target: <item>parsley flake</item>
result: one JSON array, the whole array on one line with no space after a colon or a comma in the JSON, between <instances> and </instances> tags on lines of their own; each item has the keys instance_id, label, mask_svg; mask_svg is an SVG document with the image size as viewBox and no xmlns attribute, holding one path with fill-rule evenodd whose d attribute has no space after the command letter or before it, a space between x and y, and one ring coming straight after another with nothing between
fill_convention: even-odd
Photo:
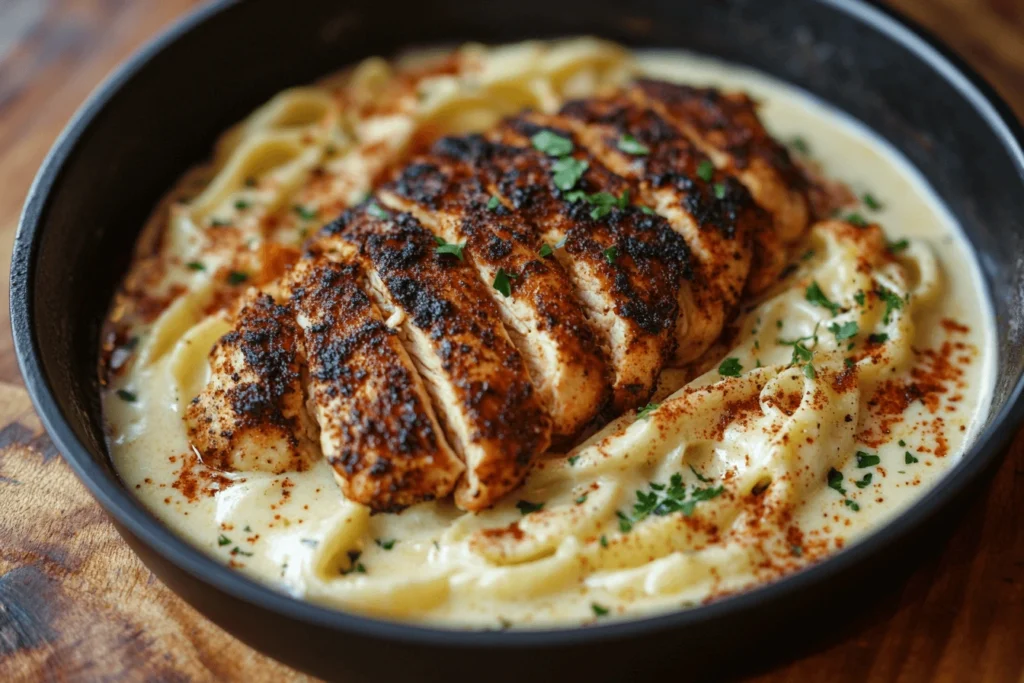
<instances>
[{"instance_id":1,"label":"parsley flake","mask_svg":"<svg viewBox=\"0 0 1024 683\"><path fill-rule=\"evenodd\" d=\"M859 324L855 321L851 321L841 324L833 323L828 329L834 334L837 341L843 341L855 337L859 332Z\"/></svg>"},{"instance_id":2,"label":"parsley flake","mask_svg":"<svg viewBox=\"0 0 1024 683\"><path fill-rule=\"evenodd\" d=\"M549 130L542 130L534 134L530 139L533 147L544 154L555 157L560 157L569 154L573 151L574 147L572 140L568 138L561 136Z\"/></svg>"},{"instance_id":3,"label":"parsley flake","mask_svg":"<svg viewBox=\"0 0 1024 683\"><path fill-rule=\"evenodd\" d=\"M239 271L232 271L228 273L227 280L228 284L235 286L239 285L245 282L249 279L249 275L247 273Z\"/></svg>"},{"instance_id":4,"label":"parsley flake","mask_svg":"<svg viewBox=\"0 0 1024 683\"><path fill-rule=\"evenodd\" d=\"M883 324L889 324L892 312L903 308L904 300L897 294L883 287L879 287L875 292L880 296L884 302L886 307L883 319Z\"/></svg>"},{"instance_id":5,"label":"parsley flake","mask_svg":"<svg viewBox=\"0 0 1024 683\"><path fill-rule=\"evenodd\" d=\"M206 269L204 264L198 261L191 261L185 265L191 270L196 271L205 271Z\"/></svg>"},{"instance_id":6,"label":"parsley flake","mask_svg":"<svg viewBox=\"0 0 1024 683\"><path fill-rule=\"evenodd\" d=\"M645 155L649 154L650 148L641 143L632 135L628 134L623 134L618 141L618 149L628 154L641 155Z\"/></svg>"},{"instance_id":7,"label":"parsley flake","mask_svg":"<svg viewBox=\"0 0 1024 683\"><path fill-rule=\"evenodd\" d=\"M511 284L509 275L500 267L493 282L493 287L502 294L506 298L511 295Z\"/></svg>"},{"instance_id":8,"label":"parsley flake","mask_svg":"<svg viewBox=\"0 0 1024 683\"><path fill-rule=\"evenodd\" d=\"M581 457L578 455L573 455L568 458L568 462L570 466L575 466L575 465Z\"/></svg>"},{"instance_id":9,"label":"parsley flake","mask_svg":"<svg viewBox=\"0 0 1024 683\"><path fill-rule=\"evenodd\" d=\"M545 258L551 255L555 251L552 247L544 242L538 251L539 258Z\"/></svg>"},{"instance_id":10,"label":"parsley flake","mask_svg":"<svg viewBox=\"0 0 1024 683\"><path fill-rule=\"evenodd\" d=\"M386 220L390 218L390 214L375 202L371 202L366 209L367 213L374 217L382 220Z\"/></svg>"},{"instance_id":11,"label":"parsley flake","mask_svg":"<svg viewBox=\"0 0 1024 683\"><path fill-rule=\"evenodd\" d=\"M249 202L243 199L239 199L234 202L234 206L237 210L241 211L249 208L251 205Z\"/></svg>"},{"instance_id":12,"label":"parsley flake","mask_svg":"<svg viewBox=\"0 0 1024 683\"><path fill-rule=\"evenodd\" d=\"M726 194L726 187L724 183L715 183L713 187L714 196L720 200L724 199Z\"/></svg>"},{"instance_id":13,"label":"parsley flake","mask_svg":"<svg viewBox=\"0 0 1024 683\"><path fill-rule=\"evenodd\" d=\"M862 199L863 203L870 209L874 211L880 211L883 207L882 203L873 195L869 192L863 193Z\"/></svg>"},{"instance_id":14,"label":"parsley flake","mask_svg":"<svg viewBox=\"0 0 1024 683\"><path fill-rule=\"evenodd\" d=\"M720 376L727 377L739 377L743 369L739 359L734 357L724 359L718 369Z\"/></svg>"},{"instance_id":15,"label":"parsley flake","mask_svg":"<svg viewBox=\"0 0 1024 683\"><path fill-rule=\"evenodd\" d=\"M857 468L865 468L875 466L880 463L880 457L876 454L872 454L862 451L856 451Z\"/></svg>"},{"instance_id":16,"label":"parsley flake","mask_svg":"<svg viewBox=\"0 0 1024 683\"><path fill-rule=\"evenodd\" d=\"M854 299L859 306L864 306L865 302L865 294L863 291L859 291L854 295Z\"/></svg>"},{"instance_id":17,"label":"parsley flake","mask_svg":"<svg viewBox=\"0 0 1024 683\"><path fill-rule=\"evenodd\" d=\"M384 550L389 551L392 549L397 542L397 539L375 539L375 543Z\"/></svg>"},{"instance_id":18,"label":"parsley flake","mask_svg":"<svg viewBox=\"0 0 1024 683\"><path fill-rule=\"evenodd\" d=\"M660 403L649 403L645 406L637 413L636 418L638 420L646 419L655 411L660 407Z\"/></svg>"},{"instance_id":19,"label":"parsley flake","mask_svg":"<svg viewBox=\"0 0 1024 683\"><path fill-rule=\"evenodd\" d=\"M437 244L436 251L439 254L455 255L461 262L463 259L463 250L465 246L465 243L459 244L446 242L443 238L435 236L435 240Z\"/></svg>"},{"instance_id":20,"label":"parsley flake","mask_svg":"<svg viewBox=\"0 0 1024 683\"><path fill-rule=\"evenodd\" d=\"M812 364L808 363L808 364L804 365L803 370L804 375L809 379L816 379L816 373L815 369Z\"/></svg>"},{"instance_id":21,"label":"parsley flake","mask_svg":"<svg viewBox=\"0 0 1024 683\"><path fill-rule=\"evenodd\" d=\"M713 163L709 160L705 159L698 165L696 173L699 178L708 183L713 178L715 170Z\"/></svg>"},{"instance_id":22,"label":"parsley flake","mask_svg":"<svg viewBox=\"0 0 1024 683\"><path fill-rule=\"evenodd\" d=\"M851 499L847 498L843 503L852 510L856 512L860 510L859 504L855 501Z\"/></svg>"},{"instance_id":23,"label":"parsley flake","mask_svg":"<svg viewBox=\"0 0 1024 683\"><path fill-rule=\"evenodd\" d=\"M906 239L901 239L897 241L891 241L887 243L887 248L889 252L893 254L897 254L902 252L909 248L909 241Z\"/></svg>"},{"instance_id":24,"label":"parsley flake","mask_svg":"<svg viewBox=\"0 0 1024 683\"><path fill-rule=\"evenodd\" d=\"M618 253L618 249L614 245L603 250L602 253L609 264L613 264L616 260Z\"/></svg>"},{"instance_id":25,"label":"parsley flake","mask_svg":"<svg viewBox=\"0 0 1024 683\"><path fill-rule=\"evenodd\" d=\"M800 154L806 156L810 154L810 147L806 139L800 136L796 136L790 140L790 147Z\"/></svg>"},{"instance_id":26,"label":"parsley flake","mask_svg":"<svg viewBox=\"0 0 1024 683\"><path fill-rule=\"evenodd\" d=\"M862 228L868 226L868 221L859 213L854 212L849 214L845 217L845 221L857 227L861 227Z\"/></svg>"},{"instance_id":27,"label":"parsley flake","mask_svg":"<svg viewBox=\"0 0 1024 683\"><path fill-rule=\"evenodd\" d=\"M315 207L312 208L301 205L296 205L292 208L298 216L303 220L308 221L314 220L319 215L319 209Z\"/></svg>"},{"instance_id":28,"label":"parsley flake","mask_svg":"<svg viewBox=\"0 0 1024 683\"><path fill-rule=\"evenodd\" d=\"M488 201L486 205L487 209L492 211L498 208L501 204L501 203L498 197L492 195Z\"/></svg>"},{"instance_id":29,"label":"parsley flake","mask_svg":"<svg viewBox=\"0 0 1024 683\"><path fill-rule=\"evenodd\" d=\"M813 281L807 288L805 292L805 297L807 301L816 305L826 308L835 316L841 310L841 306L832 301L824 294L817 281Z\"/></svg>"},{"instance_id":30,"label":"parsley flake","mask_svg":"<svg viewBox=\"0 0 1024 683\"><path fill-rule=\"evenodd\" d=\"M871 344L881 344L887 342L889 338L889 335L885 333L874 333L868 336L868 342Z\"/></svg>"},{"instance_id":31,"label":"parsley flake","mask_svg":"<svg viewBox=\"0 0 1024 683\"><path fill-rule=\"evenodd\" d=\"M137 401L137 395L130 391L124 389L120 389L115 392L117 396L124 401L131 403Z\"/></svg>"},{"instance_id":32,"label":"parsley flake","mask_svg":"<svg viewBox=\"0 0 1024 683\"><path fill-rule=\"evenodd\" d=\"M572 190L589 166L588 162L584 160L579 160L572 157L562 157L552 165L553 181L556 187L563 191L567 191Z\"/></svg>"},{"instance_id":33,"label":"parsley flake","mask_svg":"<svg viewBox=\"0 0 1024 683\"><path fill-rule=\"evenodd\" d=\"M871 484L873 474L870 472L864 475L862 479L853 481L858 488L864 488Z\"/></svg>"},{"instance_id":34,"label":"parsley flake","mask_svg":"<svg viewBox=\"0 0 1024 683\"><path fill-rule=\"evenodd\" d=\"M847 491L842 487L843 474L834 468L830 468L827 477L828 486L845 496Z\"/></svg>"},{"instance_id":35,"label":"parsley flake","mask_svg":"<svg viewBox=\"0 0 1024 683\"><path fill-rule=\"evenodd\" d=\"M920 460L911 454L908 450L905 453L905 464L911 464L916 463Z\"/></svg>"},{"instance_id":36,"label":"parsley flake","mask_svg":"<svg viewBox=\"0 0 1024 683\"><path fill-rule=\"evenodd\" d=\"M602 617L607 615L611 612L609 609L595 602L591 604L591 608L596 617Z\"/></svg>"},{"instance_id":37,"label":"parsley flake","mask_svg":"<svg viewBox=\"0 0 1024 683\"><path fill-rule=\"evenodd\" d=\"M224 546L229 545L233 542L225 534L220 534L217 540L218 546Z\"/></svg>"},{"instance_id":38,"label":"parsley flake","mask_svg":"<svg viewBox=\"0 0 1024 683\"><path fill-rule=\"evenodd\" d=\"M691 463L689 468L699 481L703 483L710 483L712 480L698 472Z\"/></svg>"},{"instance_id":39,"label":"parsley flake","mask_svg":"<svg viewBox=\"0 0 1024 683\"><path fill-rule=\"evenodd\" d=\"M516 503L516 507L524 516L541 510L544 506L544 502L536 503L524 500L520 500Z\"/></svg>"}]
</instances>

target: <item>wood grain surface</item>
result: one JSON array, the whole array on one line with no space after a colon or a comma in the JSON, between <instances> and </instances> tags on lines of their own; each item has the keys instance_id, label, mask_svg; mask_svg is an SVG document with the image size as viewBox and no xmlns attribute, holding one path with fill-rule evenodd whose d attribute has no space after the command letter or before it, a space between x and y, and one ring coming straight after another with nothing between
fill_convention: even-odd
<instances>
[{"instance_id":1,"label":"wood grain surface","mask_svg":"<svg viewBox=\"0 0 1024 683\"><path fill-rule=\"evenodd\" d=\"M187 680L276 681L306 679L250 649L210 623L163 586L129 550L47 440L23 390L12 349L9 319L0 321L0 681ZM911 578L839 630L830 644L755 678L759 681L1024 681L1024 436L1022 432L986 494L967 508L944 544L926 557ZM37 167L76 107L118 62L195 2L189 0L0 0L0 260L6 273L19 211ZM891 3L934 31L984 74L1020 114L1024 114L1024 0L896 0ZM7 277L0 278L0 301L7 302Z\"/></svg>"}]
</instances>

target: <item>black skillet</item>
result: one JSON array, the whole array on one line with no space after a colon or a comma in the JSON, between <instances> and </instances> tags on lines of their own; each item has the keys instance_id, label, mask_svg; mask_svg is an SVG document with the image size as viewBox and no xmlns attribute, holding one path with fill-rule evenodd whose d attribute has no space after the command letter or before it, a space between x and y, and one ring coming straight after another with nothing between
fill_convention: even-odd
<instances>
[{"instance_id":1,"label":"black skillet","mask_svg":"<svg viewBox=\"0 0 1024 683\"><path fill-rule=\"evenodd\" d=\"M346 680L631 680L661 670L676 679L703 678L757 667L813 644L859 612L865 586L890 585L907 571L917 550L942 542L951 511L993 471L1020 422L1024 334L1024 163L1021 126L988 85L917 27L883 9L862 2L738 0L561 0L383 2L325 0L219 2L195 11L139 52L93 94L55 144L30 191L16 241L11 272L11 310L19 361L31 396L52 439L140 557L174 591L237 637L278 659L326 678ZM541 632L457 632L383 622L304 603L242 577L174 536L140 505L119 481L105 453L96 374L99 327L115 287L125 271L137 232L157 199L187 167L206 157L217 134L277 92L374 54L388 54L410 45L499 42L590 33L642 47L680 47L752 66L796 85L871 126L915 164L961 222L980 260L997 319L999 359L993 409L980 439L942 482L890 525L817 566L755 591L692 610L625 623Z\"/></svg>"}]
</instances>

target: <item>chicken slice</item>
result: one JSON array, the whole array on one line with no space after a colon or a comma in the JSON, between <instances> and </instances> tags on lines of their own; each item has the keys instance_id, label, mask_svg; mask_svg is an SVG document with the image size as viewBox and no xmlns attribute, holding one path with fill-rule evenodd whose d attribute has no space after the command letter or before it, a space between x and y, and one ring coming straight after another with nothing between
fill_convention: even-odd
<instances>
[{"instance_id":1,"label":"chicken slice","mask_svg":"<svg viewBox=\"0 0 1024 683\"><path fill-rule=\"evenodd\" d=\"M463 257L475 267L502 316L507 332L526 360L532 381L551 418L554 437L571 438L596 416L609 395L607 368L596 339L572 293L572 286L561 265L545 251L543 242L533 229L507 209L459 155L444 154L446 149L457 149L460 142L453 140L437 146L436 152L408 166L395 181L379 194L383 203L391 208L412 213L426 227L447 243L466 245ZM512 282L507 296L491 285L502 271Z\"/></svg>"},{"instance_id":2,"label":"chicken slice","mask_svg":"<svg viewBox=\"0 0 1024 683\"><path fill-rule=\"evenodd\" d=\"M184 415L190 442L206 465L220 470L280 472L307 470L317 456L315 445L316 429L305 410L301 376L301 355L297 329L288 306L278 304L270 295L253 293L238 311L235 328L219 340L210 353L210 379L206 387L187 407Z\"/></svg>"},{"instance_id":3,"label":"chicken slice","mask_svg":"<svg viewBox=\"0 0 1024 683\"><path fill-rule=\"evenodd\" d=\"M617 96L611 98L582 100L568 103L559 114L563 121L608 168L637 184L639 201L655 208L689 244L694 273L681 304L685 314L677 324L674 364L679 366L699 357L718 338L726 321L732 316L750 276L755 248L751 238L761 233L774 237L770 216L753 202L748 191L739 181L716 167L672 124L651 109L639 107L628 98ZM772 251L771 258L784 261L785 252L779 247ZM778 274L777 270L769 275L773 280Z\"/></svg>"},{"instance_id":4,"label":"chicken slice","mask_svg":"<svg viewBox=\"0 0 1024 683\"><path fill-rule=\"evenodd\" d=\"M281 286L288 295L307 355L309 404L320 426L320 444L346 497L380 511L392 511L423 501L445 497L454 487L464 467L446 443L425 388L396 332L387 326L380 312L364 291L366 275L356 262L333 262L324 257L302 260L285 278Z\"/></svg>"},{"instance_id":5,"label":"chicken slice","mask_svg":"<svg viewBox=\"0 0 1024 683\"><path fill-rule=\"evenodd\" d=\"M438 253L435 239L410 213L389 213L373 202L349 211L325 229L325 248L358 250L368 272L371 292L384 312L398 322L406 346L428 388L451 443L466 463L467 473L456 489L455 500L462 509L479 510L488 507L521 482L535 456L543 452L550 443L550 420L532 384L525 363L507 335L496 306L473 268L453 255Z\"/></svg>"},{"instance_id":6,"label":"chicken slice","mask_svg":"<svg viewBox=\"0 0 1024 683\"><path fill-rule=\"evenodd\" d=\"M575 142L571 157L582 171L571 191L558 189L552 173L566 164L534 150L530 140L542 131L573 142L572 132L518 117L501 125L478 163L485 168L511 212L540 233L554 249L554 254L571 278L575 292L610 361L613 373L612 408L616 414L646 404L660 371L672 357L679 296L684 279L690 276L688 247L660 216L649 214L630 203L630 184L604 167Z\"/></svg>"},{"instance_id":7,"label":"chicken slice","mask_svg":"<svg viewBox=\"0 0 1024 683\"><path fill-rule=\"evenodd\" d=\"M786 246L800 239L809 228L810 212L805 179L791 159L786 149L770 136L758 118L754 101L744 93L724 93L712 88L699 88L651 80L639 80L629 94L639 105L653 109L672 122L721 168L735 174L750 191L756 201L774 217L776 236Z\"/></svg>"}]
</instances>

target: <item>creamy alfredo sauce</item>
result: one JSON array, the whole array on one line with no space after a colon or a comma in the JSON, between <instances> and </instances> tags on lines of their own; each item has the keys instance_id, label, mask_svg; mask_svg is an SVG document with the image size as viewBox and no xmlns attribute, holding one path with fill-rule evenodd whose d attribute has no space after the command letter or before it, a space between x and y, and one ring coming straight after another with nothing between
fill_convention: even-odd
<instances>
[{"instance_id":1,"label":"creamy alfredo sauce","mask_svg":"<svg viewBox=\"0 0 1024 683\"><path fill-rule=\"evenodd\" d=\"M871 198L843 210L880 223L899 254L903 268L880 265L866 277L852 268L865 245L841 229L816 229L795 259L798 271L740 319L732 342L705 365L708 371L671 399L663 396L681 383L670 371L654 410L621 418L568 455L543 459L522 489L485 514L465 514L447 501L420 505L398 514L369 515L367 509L343 500L328 464L281 475L206 471L191 453L181 417L186 388L202 386L209 347L230 327L221 319L202 320L157 353L145 338L127 371L112 379L104 401L112 458L123 480L164 523L213 557L292 595L341 608L416 621L489 628L588 623L686 607L776 578L827 556L890 520L938 482L970 442L988 407L994 360L992 318L969 247L944 208L912 169L871 133L792 88L746 70L680 53L641 54L640 69L655 78L748 91L763 102L762 116L769 130L782 141L797 140L826 175ZM865 291L877 286L896 298L855 305ZM813 281L827 301L850 309L837 315L807 290Z\"/></svg>"}]
</instances>

